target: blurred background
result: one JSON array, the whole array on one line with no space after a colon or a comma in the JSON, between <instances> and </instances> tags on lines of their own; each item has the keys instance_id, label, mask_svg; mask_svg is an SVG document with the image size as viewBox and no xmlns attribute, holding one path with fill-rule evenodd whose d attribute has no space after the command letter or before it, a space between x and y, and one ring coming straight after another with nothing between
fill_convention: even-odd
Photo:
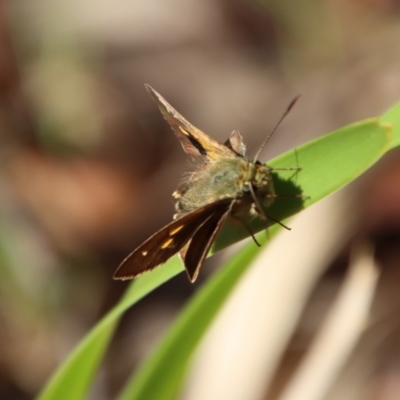
<instances>
[{"instance_id":1,"label":"blurred background","mask_svg":"<svg viewBox=\"0 0 400 400\"><path fill-rule=\"evenodd\" d=\"M53 372L85 334L120 297L127 285L111 279L117 264L146 237L172 219L173 204L172 194L189 162L143 85L148 82L193 124L223 142L234 128L240 130L252 155L295 95L303 95L261 156L265 161L302 143L354 121L381 114L400 98L400 3L395 0L338 0L326 1L170 0L133 1L79 0L61 1L43 0L0 0L0 399L29 399L35 396ZM124 319L104 363L92 398L111 400L122 383L165 330L186 300L210 273L219 256L208 261L195 285L190 285L182 273L132 309ZM392 152L354 185L359 194L363 218L359 224L359 233L375 239L384 268L395 272L400 260L400 153ZM399 342L394 341L395 350L383 364L375 399L399 399L400 390L397 382L397 397L387 397L386 375L391 387L400 370ZM399 304L396 287L393 283L390 301Z\"/></svg>"}]
</instances>

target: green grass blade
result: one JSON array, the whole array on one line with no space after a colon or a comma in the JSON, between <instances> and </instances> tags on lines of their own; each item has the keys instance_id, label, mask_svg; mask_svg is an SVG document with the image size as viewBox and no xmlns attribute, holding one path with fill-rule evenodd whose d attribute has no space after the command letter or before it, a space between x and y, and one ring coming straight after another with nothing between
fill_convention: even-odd
<instances>
[{"instance_id":1,"label":"green grass blade","mask_svg":"<svg viewBox=\"0 0 400 400\"><path fill-rule=\"evenodd\" d=\"M259 250L251 243L200 290L177 320L160 345L128 383L118 400L142 400L147 399L164 400L177 398L192 354L216 314L258 251ZM297 150L295 154L289 153L270 163L271 166L294 166L297 158L304 171L298 176L303 191L311 196L305 201L305 205L311 204L348 183L379 159L388 148L391 138L389 128L381 125L377 118L347 127L308 144ZM317 171L307 171L318 167Z\"/></svg>"},{"instance_id":2,"label":"green grass blade","mask_svg":"<svg viewBox=\"0 0 400 400\"><path fill-rule=\"evenodd\" d=\"M56 400L84 399L91 384L106 349L118 322L120 318L126 310L160 285L181 271L182 267L180 261L175 257L167 262L164 267L157 270L155 274L147 274L132 282L122 299L86 336L57 371L38 397L38 400Z\"/></svg>"},{"instance_id":3,"label":"green grass blade","mask_svg":"<svg viewBox=\"0 0 400 400\"><path fill-rule=\"evenodd\" d=\"M311 198L300 204L300 207L306 206L348 183L376 161L394 141L390 142L390 131L387 127L380 125L376 118L347 127L301 147L294 152L289 152L268 164L274 167L296 166L300 165L302 170L297 176L296 185ZM84 399L118 320L125 310L161 284L179 272L183 268L175 256L164 266L142 276L133 283L120 303L107 314L85 338L56 373L39 397L40 400ZM214 304L207 315L198 319L200 325L193 328L202 334L209 323L253 256L246 252L238 258L240 266L236 266L236 257L231 266L221 271L221 287L216 283L209 282L219 288L214 290L206 288L205 302ZM147 386L142 383L157 376L153 367L143 367L147 373L140 372L134 384L129 386L124 395L129 396L133 393L139 393L137 388ZM299 201L292 200L284 204L278 201L274 211L279 218L283 219L298 211ZM218 240L217 248L221 248L242 238L239 234L234 238L230 232L225 232L226 239L222 233ZM182 355L180 365L175 367L183 371L190 353L190 349L196 344L196 340L186 342L188 353ZM338 166L337 171L326 167L327 160L334 160ZM278 183L277 188L285 190L289 187L284 179ZM398 114L393 111L384 121L388 122ZM181 384L173 382L173 388L167 392L172 393ZM351 164L348 169L338 168L347 161ZM319 177L326 173L329 177L329 182ZM194 309L201 313L201 304ZM251 246L251 253L255 254L254 246ZM316 157L312 152L321 152ZM335 140L335 134L342 140ZM149 397L134 397L148 399ZM201 323L204 329L200 330Z\"/></svg>"}]
</instances>

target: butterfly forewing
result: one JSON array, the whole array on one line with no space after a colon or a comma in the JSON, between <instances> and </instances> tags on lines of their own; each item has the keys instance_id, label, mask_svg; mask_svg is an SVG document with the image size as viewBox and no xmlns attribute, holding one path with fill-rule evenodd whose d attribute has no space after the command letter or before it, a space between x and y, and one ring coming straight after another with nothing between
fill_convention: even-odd
<instances>
[{"instance_id":1,"label":"butterfly forewing","mask_svg":"<svg viewBox=\"0 0 400 400\"><path fill-rule=\"evenodd\" d=\"M226 211L233 200L227 199L223 199L207 205L188 214L172 222L154 234L136 249L123 261L114 274L114 279L131 279L138 276L144 272L152 270L159 265L164 263L171 257L181 250L203 224L216 212L222 209Z\"/></svg>"},{"instance_id":2,"label":"butterfly forewing","mask_svg":"<svg viewBox=\"0 0 400 400\"><path fill-rule=\"evenodd\" d=\"M229 205L221 207L212 214L208 219L196 232L193 236L184 252L181 255L188 275L191 282L195 281L197 277L205 258L209 251L211 246L214 241L216 236L219 231L222 224L230 213L234 203L234 199Z\"/></svg>"},{"instance_id":3,"label":"butterfly forewing","mask_svg":"<svg viewBox=\"0 0 400 400\"><path fill-rule=\"evenodd\" d=\"M214 161L218 159L218 157L235 157L238 155L228 147L211 138L199 129L194 126L189 122L179 113L157 92L150 85L145 85L148 91L157 103L162 114L180 141L185 152L192 156L203 156L209 161Z\"/></svg>"}]
</instances>

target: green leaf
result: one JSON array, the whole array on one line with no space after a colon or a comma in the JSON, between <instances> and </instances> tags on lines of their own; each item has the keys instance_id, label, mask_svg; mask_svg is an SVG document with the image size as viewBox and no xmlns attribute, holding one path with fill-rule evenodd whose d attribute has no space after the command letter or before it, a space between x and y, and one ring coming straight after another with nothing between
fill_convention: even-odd
<instances>
[{"instance_id":1,"label":"green leaf","mask_svg":"<svg viewBox=\"0 0 400 400\"><path fill-rule=\"evenodd\" d=\"M127 384L118 400L137 400L141 399L164 400L177 398L193 352L210 324L241 276L247 269L251 261L258 252L258 248L253 243L249 243L234 259L225 266L201 289L184 310L159 346ZM339 130L303 146L296 151L288 153L268 164L272 166L287 167L294 166L297 159L302 167L297 183L310 198L303 203L309 205L347 184L379 159L389 146L391 138L389 127L381 125L378 119L371 119ZM282 207L281 216L287 216L292 212ZM226 240L220 247L227 245Z\"/></svg>"},{"instance_id":2,"label":"green leaf","mask_svg":"<svg viewBox=\"0 0 400 400\"><path fill-rule=\"evenodd\" d=\"M38 398L40 400L60 400L81 399L85 398L106 349L118 322L125 311L142 298L173 276L180 272L182 268L179 260L175 257L167 262L164 267L154 271L156 273L144 275L132 283L119 303L95 326L76 348L51 379Z\"/></svg>"},{"instance_id":3,"label":"green leaf","mask_svg":"<svg viewBox=\"0 0 400 400\"><path fill-rule=\"evenodd\" d=\"M400 143L398 128L399 114L399 107L395 107L384 115L384 122L396 122L395 130L396 138L390 138L390 129L375 119L351 125L287 153L267 164L273 167L301 166L302 171L296 174L293 185L291 179L278 178L277 193L285 193L289 183L289 189L300 190L311 198L302 202L294 198L283 201L276 201L273 211L278 218L283 219L343 186L356 177L380 158L388 148ZM137 374L137 378L124 391L123 398L149 399L148 392L156 381L159 395L165 393L164 399L171 398L179 389L187 364L196 344L257 251L256 247L251 243L225 268L210 281L188 307L159 349ZM84 399L117 323L124 311L154 289L183 269L180 263L175 256L166 264L134 281L123 298L96 326L85 338L56 373L39 397L40 400ZM221 248L240 239L241 235L235 236L230 232L222 232L215 248ZM163 379L159 376L166 373L167 368L169 379ZM181 346L178 352L177 343Z\"/></svg>"}]
</instances>

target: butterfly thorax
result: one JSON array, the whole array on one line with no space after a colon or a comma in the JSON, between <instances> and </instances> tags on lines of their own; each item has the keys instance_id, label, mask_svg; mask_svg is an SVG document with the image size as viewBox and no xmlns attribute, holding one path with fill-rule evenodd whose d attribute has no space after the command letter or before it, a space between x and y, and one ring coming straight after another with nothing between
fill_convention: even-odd
<instances>
[{"instance_id":1,"label":"butterfly thorax","mask_svg":"<svg viewBox=\"0 0 400 400\"><path fill-rule=\"evenodd\" d=\"M188 177L178 190L174 193L174 197L178 199L176 206L177 213L175 217L180 217L201 207L221 199L230 198L238 203L242 203L251 205L252 201L245 201L252 199L249 187L251 185L255 194L260 202L266 206L272 203L274 192L270 168L262 164L253 162L243 157L239 157L219 159L217 163L208 163L203 165L193 172Z\"/></svg>"}]
</instances>

